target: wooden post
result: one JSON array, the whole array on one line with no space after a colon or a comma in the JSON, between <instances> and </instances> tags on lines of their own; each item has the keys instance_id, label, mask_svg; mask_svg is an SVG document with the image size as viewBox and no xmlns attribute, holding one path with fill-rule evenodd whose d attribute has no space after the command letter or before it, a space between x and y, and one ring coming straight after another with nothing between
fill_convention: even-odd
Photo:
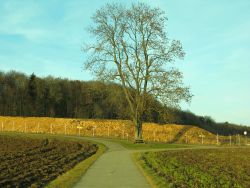
<instances>
[{"instance_id":1,"label":"wooden post","mask_svg":"<svg viewBox=\"0 0 250 188\"><path fill-rule=\"evenodd\" d=\"M125 128L123 124L123 140L125 137Z\"/></svg>"},{"instance_id":2,"label":"wooden post","mask_svg":"<svg viewBox=\"0 0 250 188\"><path fill-rule=\"evenodd\" d=\"M38 121L37 129L37 133L39 133L40 127L40 125Z\"/></svg>"},{"instance_id":3,"label":"wooden post","mask_svg":"<svg viewBox=\"0 0 250 188\"><path fill-rule=\"evenodd\" d=\"M216 136L217 140L217 146L219 143L218 132L217 134L217 138Z\"/></svg>"},{"instance_id":4,"label":"wooden post","mask_svg":"<svg viewBox=\"0 0 250 188\"><path fill-rule=\"evenodd\" d=\"M50 125L50 134L54 133L53 132L52 128L53 128L51 123Z\"/></svg>"},{"instance_id":5,"label":"wooden post","mask_svg":"<svg viewBox=\"0 0 250 188\"><path fill-rule=\"evenodd\" d=\"M93 127L93 131L92 135L94 138L95 134L95 127Z\"/></svg>"},{"instance_id":6,"label":"wooden post","mask_svg":"<svg viewBox=\"0 0 250 188\"><path fill-rule=\"evenodd\" d=\"M231 145L231 134L230 136L230 147Z\"/></svg>"},{"instance_id":7,"label":"wooden post","mask_svg":"<svg viewBox=\"0 0 250 188\"><path fill-rule=\"evenodd\" d=\"M201 144L203 144L203 136L202 132L199 136L201 139Z\"/></svg>"},{"instance_id":8,"label":"wooden post","mask_svg":"<svg viewBox=\"0 0 250 188\"><path fill-rule=\"evenodd\" d=\"M238 134L239 144L240 146L240 134Z\"/></svg>"}]
</instances>

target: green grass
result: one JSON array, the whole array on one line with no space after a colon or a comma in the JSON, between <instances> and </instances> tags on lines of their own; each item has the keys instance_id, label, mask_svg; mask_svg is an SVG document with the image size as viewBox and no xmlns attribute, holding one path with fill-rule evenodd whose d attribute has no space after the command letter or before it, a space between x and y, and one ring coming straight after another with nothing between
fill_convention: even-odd
<instances>
[{"instance_id":1,"label":"green grass","mask_svg":"<svg viewBox=\"0 0 250 188\"><path fill-rule=\"evenodd\" d=\"M199 146L197 145L180 144L176 144L160 143L148 143L134 144L134 142L125 140L113 139L104 139L106 140L118 143L120 144L127 149L132 150L144 150L161 149L165 149L182 148L188 148L196 146Z\"/></svg>"},{"instance_id":2,"label":"green grass","mask_svg":"<svg viewBox=\"0 0 250 188\"><path fill-rule=\"evenodd\" d=\"M233 187L250 187L250 166L249 162L250 148L244 147L246 148L231 148L186 150L165 151L155 152L148 152L141 154L135 154L135 158L140 167L143 171L146 177L150 180L152 187L222 187L226 188Z\"/></svg>"},{"instance_id":3,"label":"green grass","mask_svg":"<svg viewBox=\"0 0 250 188\"><path fill-rule=\"evenodd\" d=\"M163 187L167 185L161 180L160 179L154 171L148 167L144 160L143 161L141 157L142 153L137 152L132 154L132 158L135 163L141 172L147 180L147 181L150 185L153 188Z\"/></svg>"}]
</instances>

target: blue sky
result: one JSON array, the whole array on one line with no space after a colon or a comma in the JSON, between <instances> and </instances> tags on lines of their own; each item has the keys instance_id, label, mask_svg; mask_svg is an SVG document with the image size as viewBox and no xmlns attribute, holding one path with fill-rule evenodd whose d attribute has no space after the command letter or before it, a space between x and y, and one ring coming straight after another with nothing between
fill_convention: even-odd
<instances>
[{"instance_id":1,"label":"blue sky","mask_svg":"<svg viewBox=\"0 0 250 188\"><path fill-rule=\"evenodd\" d=\"M168 36L172 39L177 39L181 41L187 55L184 60L176 64L182 71L184 75L184 82L189 85L194 96L190 105L182 105L184 110L189 110L200 115L207 115L221 122L227 121L242 124L250 125L250 4L250 0L206 0L137 0L160 8L166 12L168 18L167 27ZM94 12L108 2L120 2L128 5L135 1L130 0L110 1L104 0L100 1L96 0L44 0L40 1L34 0L0 0L0 70L6 71L15 70L29 74L33 72L37 75L42 76L52 75L58 77L83 80L90 80L94 78L82 68L85 55L81 52L82 45L90 40L89 35L85 30L91 23L91 17Z\"/></svg>"}]
</instances>

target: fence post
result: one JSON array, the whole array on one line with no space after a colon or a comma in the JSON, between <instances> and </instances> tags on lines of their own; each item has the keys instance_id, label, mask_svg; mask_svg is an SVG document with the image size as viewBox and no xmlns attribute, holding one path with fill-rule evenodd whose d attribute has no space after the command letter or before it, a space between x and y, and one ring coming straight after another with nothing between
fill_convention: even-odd
<instances>
[{"instance_id":1,"label":"fence post","mask_svg":"<svg viewBox=\"0 0 250 188\"><path fill-rule=\"evenodd\" d=\"M231 134L230 136L230 147L231 145Z\"/></svg>"},{"instance_id":2,"label":"fence post","mask_svg":"<svg viewBox=\"0 0 250 188\"><path fill-rule=\"evenodd\" d=\"M52 127L53 129L52 124L50 124L50 134L52 134L53 130L52 131Z\"/></svg>"},{"instance_id":3,"label":"fence post","mask_svg":"<svg viewBox=\"0 0 250 188\"><path fill-rule=\"evenodd\" d=\"M93 127L93 133L92 134L94 138L95 135L95 131L96 127L97 126Z\"/></svg>"},{"instance_id":4,"label":"fence post","mask_svg":"<svg viewBox=\"0 0 250 188\"><path fill-rule=\"evenodd\" d=\"M25 121L25 130L24 131L26 134L27 127L26 126L27 126Z\"/></svg>"},{"instance_id":5,"label":"fence post","mask_svg":"<svg viewBox=\"0 0 250 188\"><path fill-rule=\"evenodd\" d=\"M239 144L240 146L240 134L238 134Z\"/></svg>"},{"instance_id":6,"label":"fence post","mask_svg":"<svg viewBox=\"0 0 250 188\"><path fill-rule=\"evenodd\" d=\"M125 126L123 124L123 140L125 137Z\"/></svg>"},{"instance_id":7,"label":"fence post","mask_svg":"<svg viewBox=\"0 0 250 188\"><path fill-rule=\"evenodd\" d=\"M199 136L201 139L201 144L203 144L203 139L204 135L202 134L199 135Z\"/></svg>"},{"instance_id":8,"label":"fence post","mask_svg":"<svg viewBox=\"0 0 250 188\"><path fill-rule=\"evenodd\" d=\"M40 123L38 121L37 129L37 133L39 133L40 127Z\"/></svg>"},{"instance_id":9,"label":"fence post","mask_svg":"<svg viewBox=\"0 0 250 188\"><path fill-rule=\"evenodd\" d=\"M13 120L12 127L12 131L14 131L14 128L15 124Z\"/></svg>"},{"instance_id":10,"label":"fence post","mask_svg":"<svg viewBox=\"0 0 250 188\"><path fill-rule=\"evenodd\" d=\"M219 141L218 132L216 137L217 141L217 146L219 143Z\"/></svg>"}]
</instances>

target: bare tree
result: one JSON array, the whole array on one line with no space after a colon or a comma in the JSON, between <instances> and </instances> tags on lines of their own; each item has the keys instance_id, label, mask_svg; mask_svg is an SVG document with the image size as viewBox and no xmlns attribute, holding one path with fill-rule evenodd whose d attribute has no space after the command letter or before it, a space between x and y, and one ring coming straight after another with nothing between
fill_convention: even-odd
<instances>
[{"instance_id":1,"label":"bare tree","mask_svg":"<svg viewBox=\"0 0 250 188\"><path fill-rule=\"evenodd\" d=\"M92 18L93 23L88 30L93 35L94 43L85 46L84 51L88 53L88 58L85 64L85 68L92 71L96 75L98 79L120 83L122 85L130 110L131 119L135 127L135 142L143 142L142 135L142 117L145 110L147 96L154 96L156 100L167 106L177 106L182 99L188 101L192 98L188 87L184 87L182 81L182 74L176 69L172 67L173 63L176 58L183 58L184 54L181 43L176 40L169 41L165 29L166 18L165 13L158 8L152 8L142 2L138 4L134 4L130 7L126 7L120 4L108 4L96 11Z\"/></svg>"}]
</instances>

